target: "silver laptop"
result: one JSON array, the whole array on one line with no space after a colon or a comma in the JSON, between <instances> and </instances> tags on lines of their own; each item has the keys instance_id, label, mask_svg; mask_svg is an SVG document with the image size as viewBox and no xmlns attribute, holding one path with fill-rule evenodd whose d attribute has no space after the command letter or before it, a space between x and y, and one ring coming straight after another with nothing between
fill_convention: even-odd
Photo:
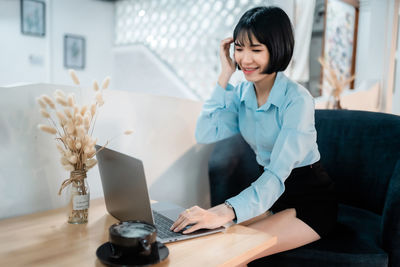
<instances>
[{"instance_id":1,"label":"silver laptop","mask_svg":"<svg viewBox=\"0 0 400 267\"><path fill-rule=\"evenodd\" d=\"M141 220L155 225L157 229L157 240L163 243L166 243L188 239L223 231L224 227L210 230L206 229L202 229L190 234L183 234L180 232L176 233L169 230L172 225L184 208L171 203L158 202L151 205L148 192L143 164L141 160L129 156L107 148L103 148L97 155L98 165L100 173L107 211L113 216L121 221L132 220ZM99 150L100 146L96 145L96 149Z\"/></svg>"}]
</instances>

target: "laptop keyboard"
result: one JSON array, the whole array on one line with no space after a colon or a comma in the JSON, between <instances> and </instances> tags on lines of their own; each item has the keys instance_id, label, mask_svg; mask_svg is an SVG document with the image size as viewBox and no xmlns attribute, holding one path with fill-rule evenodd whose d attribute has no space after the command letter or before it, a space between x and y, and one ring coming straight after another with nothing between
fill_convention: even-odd
<instances>
[{"instance_id":1,"label":"laptop keyboard","mask_svg":"<svg viewBox=\"0 0 400 267\"><path fill-rule=\"evenodd\" d=\"M153 210L153 216L157 230L157 236L161 238L161 239L172 238L177 237L183 235L182 233L176 232L171 231L170 228L174 222L168 218Z\"/></svg>"}]
</instances>

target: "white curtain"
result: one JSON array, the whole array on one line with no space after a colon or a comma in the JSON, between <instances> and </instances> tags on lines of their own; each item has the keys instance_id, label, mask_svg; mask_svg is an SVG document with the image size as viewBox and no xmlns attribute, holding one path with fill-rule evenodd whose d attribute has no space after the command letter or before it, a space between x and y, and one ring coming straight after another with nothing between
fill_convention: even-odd
<instances>
[{"instance_id":1,"label":"white curtain","mask_svg":"<svg viewBox=\"0 0 400 267\"><path fill-rule=\"evenodd\" d=\"M292 8L292 14L288 14L292 21L294 29L295 41L295 46L292 60L285 73L287 75L292 79L298 82L309 82L309 56L311 39L313 22L313 18L315 6L315 0L291 0Z\"/></svg>"}]
</instances>

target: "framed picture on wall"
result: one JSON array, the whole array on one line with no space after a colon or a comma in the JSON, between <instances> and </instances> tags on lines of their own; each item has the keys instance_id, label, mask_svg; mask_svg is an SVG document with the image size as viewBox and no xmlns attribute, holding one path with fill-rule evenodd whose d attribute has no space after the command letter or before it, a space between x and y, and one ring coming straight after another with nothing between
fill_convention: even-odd
<instances>
[{"instance_id":1,"label":"framed picture on wall","mask_svg":"<svg viewBox=\"0 0 400 267\"><path fill-rule=\"evenodd\" d=\"M80 69L84 69L85 67L85 38L82 36L67 34L65 35L64 36L64 67L67 68Z\"/></svg>"},{"instance_id":2,"label":"framed picture on wall","mask_svg":"<svg viewBox=\"0 0 400 267\"><path fill-rule=\"evenodd\" d=\"M358 21L359 13L359 3L355 0L325 0L325 6L326 14L322 56L327 62L343 79L347 79L354 75L355 71L356 50L357 42ZM323 88L326 88L327 81L324 78L323 72L321 75L321 83ZM349 88L354 88L354 80L346 87Z\"/></svg>"},{"instance_id":3,"label":"framed picture on wall","mask_svg":"<svg viewBox=\"0 0 400 267\"><path fill-rule=\"evenodd\" d=\"M21 14L21 30L22 34L44 37L45 35L45 7L46 7L44 2L35 0L20 0Z\"/></svg>"}]
</instances>

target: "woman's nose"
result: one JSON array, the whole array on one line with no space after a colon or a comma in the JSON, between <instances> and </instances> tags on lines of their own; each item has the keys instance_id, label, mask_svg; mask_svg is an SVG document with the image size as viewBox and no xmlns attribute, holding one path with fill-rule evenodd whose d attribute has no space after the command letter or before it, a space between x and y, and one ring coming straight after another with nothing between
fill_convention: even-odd
<instances>
[{"instance_id":1,"label":"woman's nose","mask_svg":"<svg viewBox=\"0 0 400 267\"><path fill-rule=\"evenodd\" d=\"M247 52L243 53L242 58L242 63L251 63L253 59L251 53L245 53Z\"/></svg>"}]
</instances>

